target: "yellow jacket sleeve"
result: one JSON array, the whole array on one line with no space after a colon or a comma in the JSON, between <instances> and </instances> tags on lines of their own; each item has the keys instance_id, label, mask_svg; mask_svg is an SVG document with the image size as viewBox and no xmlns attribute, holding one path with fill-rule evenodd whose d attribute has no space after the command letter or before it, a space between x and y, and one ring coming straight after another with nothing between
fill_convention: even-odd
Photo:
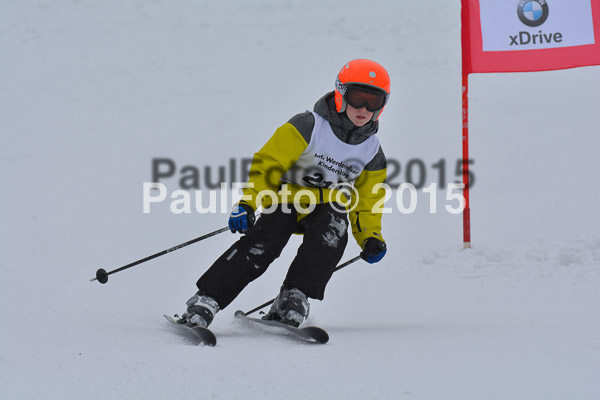
<instances>
[{"instance_id":1,"label":"yellow jacket sleeve","mask_svg":"<svg viewBox=\"0 0 600 400\"><path fill-rule=\"evenodd\" d=\"M243 190L243 194L242 201L250 206L255 210L261 205L267 207L271 204L257 204L257 195L262 191L268 190L276 193L280 184L280 180L283 175L299 158L303 151L307 148L308 144L295 126L290 123L286 123L277 129L274 134L269 140L258 152L254 154L253 159L249 173L249 187ZM261 203L269 200L266 197Z\"/></svg>"},{"instance_id":2,"label":"yellow jacket sleeve","mask_svg":"<svg viewBox=\"0 0 600 400\"><path fill-rule=\"evenodd\" d=\"M381 222L383 210L383 203L385 199L385 189L381 184L385 183L386 175L386 168L377 171L364 170L355 182L355 187L358 193L358 201L356 207L351 211L349 216L352 228L352 232L359 246L364 249L364 241L370 237L374 237L380 240L384 240L381 234Z\"/></svg>"}]
</instances>

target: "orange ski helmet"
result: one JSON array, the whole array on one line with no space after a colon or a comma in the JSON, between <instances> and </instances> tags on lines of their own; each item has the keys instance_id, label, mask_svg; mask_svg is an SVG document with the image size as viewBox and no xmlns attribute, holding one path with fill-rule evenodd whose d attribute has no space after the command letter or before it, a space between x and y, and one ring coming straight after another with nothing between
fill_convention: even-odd
<instances>
[{"instance_id":1,"label":"orange ski helmet","mask_svg":"<svg viewBox=\"0 0 600 400\"><path fill-rule=\"evenodd\" d=\"M381 91L385 95L382 107L375 112L372 118L373 122L377 120L389 98L390 92L390 79L386 70L379 64L373 61L365 59L355 59L345 64L340 71L337 76L335 92L335 103L337 112L341 113L345 111L348 103L346 97L348 90L353 87L375 90L377 92Z\"/></svg>"}]
</instances>

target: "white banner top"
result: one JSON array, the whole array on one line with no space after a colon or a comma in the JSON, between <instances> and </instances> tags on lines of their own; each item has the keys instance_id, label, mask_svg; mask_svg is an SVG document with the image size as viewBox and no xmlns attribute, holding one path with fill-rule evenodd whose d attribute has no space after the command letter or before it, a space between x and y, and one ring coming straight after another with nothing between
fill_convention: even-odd
<instances>
[{"instance_id":1,"label":"white banner top","mask_svg":"<svg viewBox=\"0 0 600 400\"><path fill-rule=\"evenodd\" d=\"M480 11L483 51L511 51L544 49L577 46L595 44L594 37L594 25L591 6L591 0L480 0Z\"/></svg>"}]
</instances>

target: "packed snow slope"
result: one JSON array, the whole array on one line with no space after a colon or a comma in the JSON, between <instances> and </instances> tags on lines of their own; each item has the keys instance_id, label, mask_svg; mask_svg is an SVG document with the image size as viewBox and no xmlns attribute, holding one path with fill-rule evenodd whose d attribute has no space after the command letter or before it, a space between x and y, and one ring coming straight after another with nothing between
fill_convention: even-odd
<instances>
[{"instance_id":1,"label":"packed snow slope","mask_svg":"<svg viewBox=\"0 0 600 400\"><path fill-rule=\"evenodd\" d=\"M0 399L600 399L600 236L599 232L600 66L542 73L472 75L470 79L471 151L475 181L472 191L472 250L462 250L461 216L448 213L445 184L456 181L456 162L461 155L460 1L268 1L0 0L0 215ZM233 319L235 309L247 310L274 297L301 238L295 237L280 259L215 319L212 328L220 340L215 348L193 346L170 331L161 314L182 313L199 277L236 238L227 232L112 276L106 286L90 281L99 267L109 270L227 225L227 213L172 213L170 197L143 213L143 183L152 180L152 159L164 158L176 163L175 175L161 180L171 193L179 188L186 165L199 169L201 191L220 178L241 180L241 165L291 116L310 108L323 93L333 89L336 72L347 60L360 57L375 59L387 68L392 78L392 97L382 116L379 134L390 165L391 182L437 183L437 190L426 194L419 187L415 212L402 213L396 203L399 197L408 208L409 192L392 191L383 231L390 250L379 264L355 263L334 275L323 302L313 301L309 323L328 329L332 340L326 345L308 345L251 331ZM354 257L360 250L352 241L343 259Z\"/></svg>"}]
</instances>

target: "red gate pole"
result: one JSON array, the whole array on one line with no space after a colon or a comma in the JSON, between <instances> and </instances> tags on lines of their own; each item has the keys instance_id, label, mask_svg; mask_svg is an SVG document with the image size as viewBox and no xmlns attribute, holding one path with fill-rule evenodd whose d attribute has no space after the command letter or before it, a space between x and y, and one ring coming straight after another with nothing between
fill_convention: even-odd
<instances>
[{"instance_id":1,"label":"red gate pole","mask_svg":"<svg viewBox=\"0 0 600 400\"><path fill-rule=\"evenodd\" d=\"M468 103L468 73L463 72L462 83L462 161L463 183L464 184L463 195L465 199L465 208L463 211L463 245L465 249L471 247L470 207L469 190L469 157L468 136L469 132Z\"/></svg>"}]
</instances>

